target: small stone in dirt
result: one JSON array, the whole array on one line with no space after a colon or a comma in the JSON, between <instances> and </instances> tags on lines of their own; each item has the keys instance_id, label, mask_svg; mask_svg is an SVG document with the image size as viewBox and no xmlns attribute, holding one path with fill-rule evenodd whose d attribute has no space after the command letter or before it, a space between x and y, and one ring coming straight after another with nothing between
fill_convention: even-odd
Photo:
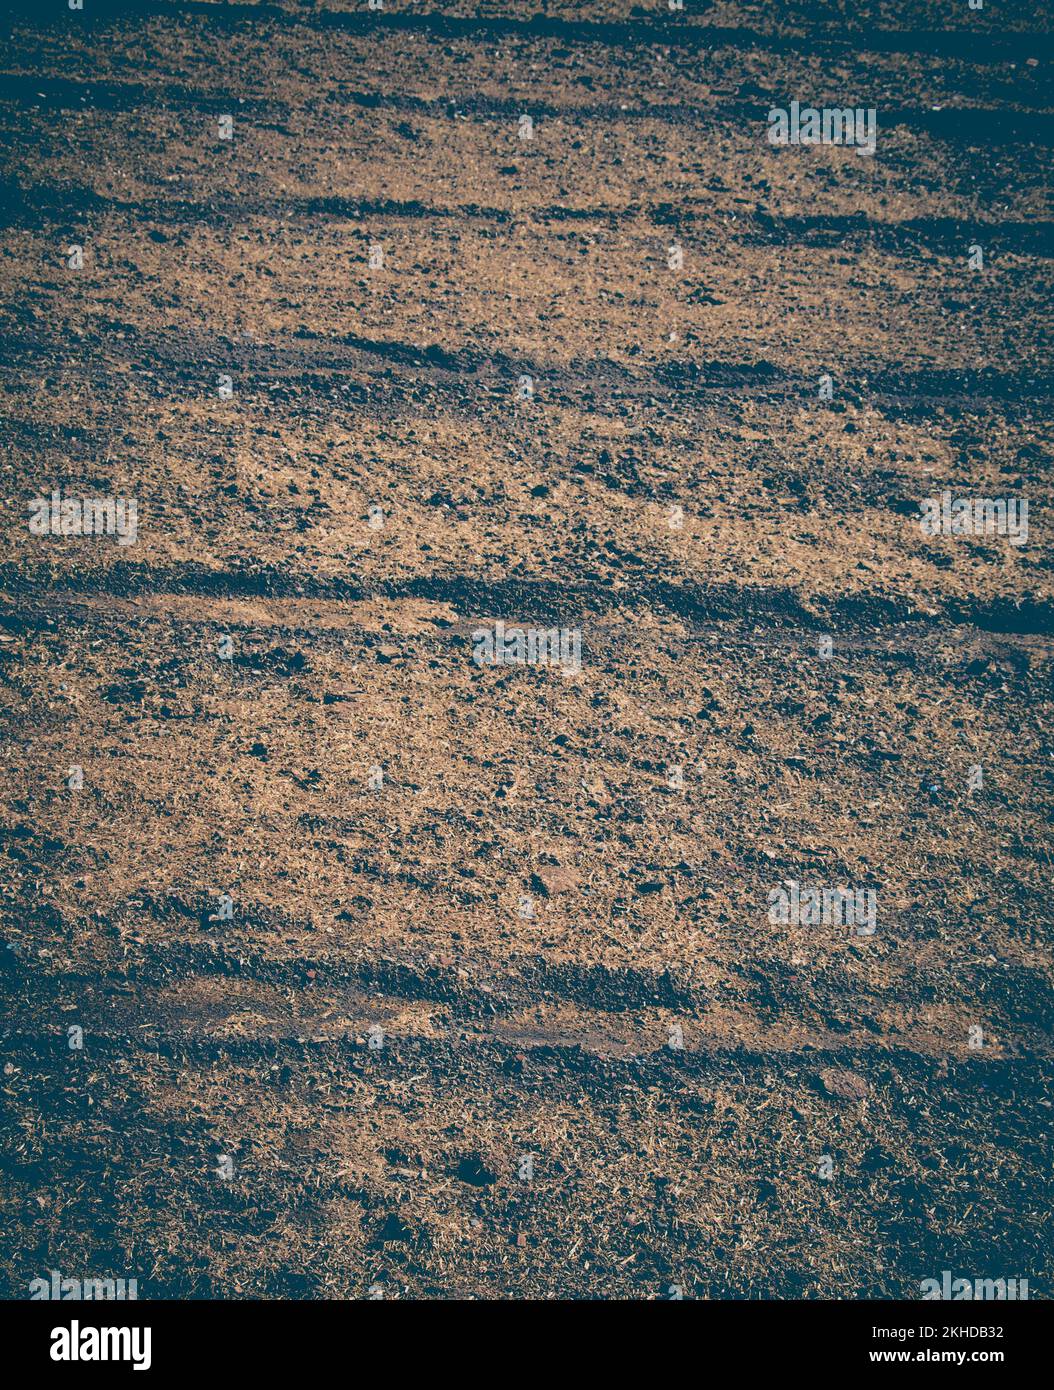
<instances>
[{"instance_id":1,"label":"small stone in dirt","mask_svg":"<svg viewBox=\"0 0 1054 1390\"><path fill-rule=\"evenodd\" d=\"M546 866L535 871L532 875L531 883L535 890L547 898L552 897L561 892L568 891L577 887L580 881L578 873L573 869L556 866Z\"/></svg>"},{"instance_id":2,"label":"small stone in dirt","mask_svg":"<svg viewBox=\"0 0 1054 1390\"><path fill-rule=\"evenodd\" d=\"M827 1093L838 1098L848 1100L857 1100L865 1098L869 1092L869 1085L863 1078L850 1071L828 1068L820 1072L820 1081Z\"/></svg>"}]
</instances>

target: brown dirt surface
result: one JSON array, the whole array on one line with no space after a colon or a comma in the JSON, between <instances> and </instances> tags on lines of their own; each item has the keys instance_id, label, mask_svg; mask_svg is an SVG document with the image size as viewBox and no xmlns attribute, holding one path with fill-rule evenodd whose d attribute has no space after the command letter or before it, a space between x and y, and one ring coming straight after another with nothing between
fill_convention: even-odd
<instances>
[{"instance_id":1,"label":"brown dirt surface","mask_svg":"<svg viewBox=\"0 0 1054 1390\"><path fill-rule=\"evenodd\" d=\"M915 1298L928 1277L1028 1278L1033 1298L1051 1292L1052 913L1051 184L1050 8L1029 4L827 4L502 0L450 3L90 4L81 12L14 7L2 51L0 689L2 693L0 1294L22 1299L36 1276L137 1277L140 1298ZM878 152L768 144L767 111L790 102L878 109ZM923 535L918 504L948 488L957 496L1029 499L1030 537ZM791 882L875 891L876 931L770 921L770 894ZM476 664L473 632L494 623L581 631L581 667ZM30 534L31 498L135 497L138 536Z\"/></svg>"}]
</instances>

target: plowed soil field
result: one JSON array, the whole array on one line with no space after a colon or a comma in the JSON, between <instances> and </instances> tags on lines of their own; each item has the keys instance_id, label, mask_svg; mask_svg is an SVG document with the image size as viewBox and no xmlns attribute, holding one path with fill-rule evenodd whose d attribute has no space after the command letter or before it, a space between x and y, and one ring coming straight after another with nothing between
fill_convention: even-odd
<instances>
[{"instance_id":1,"label":"plowed soil field","mask_svg":"<svg viewBox=\"0 0 1054 1390\"><path fill-rule=\"evenodd\" d=\"M339 3L105 5L11 11L0 61L1 190L0 865L0 1291L22 1299L37 1276L137 1278L140 1298L915 1298L927 1277L1028 1278L1031 1298L1051 1291L1052 864L1051 155L1050 10L1030 4L654 3ZM878 110L876 153L768 142L768 112L791 103ZM1029 501L1029 536L924 534L919 503L943 495ZM31 531L33 498L135 499L135 537ZM475 635L496 624L580 633L580 663L479 665ZM790 884L874 892L876 927L772 920L771 895Z\"/></svg>"}]
</instances>

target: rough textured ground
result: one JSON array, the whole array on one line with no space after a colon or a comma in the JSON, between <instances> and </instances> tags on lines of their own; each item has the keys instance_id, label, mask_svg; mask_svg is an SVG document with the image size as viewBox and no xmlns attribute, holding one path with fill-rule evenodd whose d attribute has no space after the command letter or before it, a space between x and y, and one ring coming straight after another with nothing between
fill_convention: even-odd
<instances>
[{"instance_id":1,"label":"rough textured ground","mask_svg":"<svg viewBox=\"0 0 1054 1390\"><path fill-rule=\"evenodd\" d=\"M1050 12L1030 4L762 4L490 3L339 5L86 4L88 12L10 18L2 59L0 688L3 692L1 1289L19 1299L37 1275L138 1277L140 1297L482 1298L915 1297L928 1276L1028 1277L1033 1298L1051 1291L1052 624L1049 331L1052 276ZM879 108L879 153L767 145L767 109L791 101ZM474 666L471 631L491 619L582 628L583 670ZM139 499L139 540L29 535L28 500L53 490ZM878 931L770 925L767 894L785 880L876 888ZM1030 499L1030 541L921 535L917 503L940 492Z\"/></svg>"}]
</instances>

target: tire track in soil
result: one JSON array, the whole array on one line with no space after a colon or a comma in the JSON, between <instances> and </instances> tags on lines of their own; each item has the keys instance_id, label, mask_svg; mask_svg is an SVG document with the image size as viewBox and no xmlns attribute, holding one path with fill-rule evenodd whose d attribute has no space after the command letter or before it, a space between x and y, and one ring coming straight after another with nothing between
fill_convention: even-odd
<instances>
[{"instance_id":1,"label":"tire track in soil","mask_svg":"<svg viewBox=\"0 0 1054 1390\"><path fill-rule=\"evenodd\" d=\"M982 65L1013 60L1028 60L1046 40L1043 32L986 31L980 44L976 31L888 30L839 25L836 36L820 23L797 34L766 33L749 27L717 26L706 23L704 10L701 24L669 19L660 13L644 19L611 22L561 19L535 12L526 20L509 16L461 17L434 12L421 14L320 10L310 13L270 4L211 3L207 0L179 0L178 7L169 0L99 0L92 12L82 18L86 27L104 29L127 20L158 16L170 19L203 18L214 29L275 25L300 29L336 29L373 38L387 32L423 34L438 39L552 38L564 42L635 48L650 44L692 49L725 46L740 49L757 48L781 52L853 55L882 52L960 58ZM25 0L11 0L10 13L19 14L22 5L35 20L39 17L36 7Z\"/></svg>"},{"instance_id":2,"label":"tire track in soil","mask_svg":"<svg viewBox=\"0 0 1054 1390\"><path fill-rule=\"evenodd\" d=\"M539 101L514 101L470 96L429 101L406 96L341 92L341 103L362 109L381 109L442 117L455 113L480 119L514 120L525 111L539 119L560 120L568 123L656 121L675 126L757 128L763 135L768 110L781 104L780 93L761 94L755 103L722 100L714 109L655 103L636 108L618 103L559 107ZM107 83L4 74L5 98L17 100L22 109L140 112L155 107L161 110L223 113L230 105L230 96L191 91L181 86L159 88L133 83ZM1045 146L1054 145L1054 113L1044 109L1009 110L997 108L908 109L891 107L881 110L883 130L904 128L953 145L1023 144ZM280 122L292 109L282 101L249 101L242 102L239 111Z\"/></svg>"},{"instance_id":3,"label":"tire track in soil","mask_svg":"<svg viewBox=\"0 0 1054 1390\"><path fill-rule=\"evenodd\" d=\"M57 224L66 228L93 217L125 217L135 224L160 223L175 225L242 223L259 218L287 222L294 218L317 223L318 218L381 218L395 220L466 220L506 225L515 222L600 222L616 228L622 221L643 221L660 227L722 224L722 232L745 244L796 245L821 248L861 243L901 252L922 249L958 255L964 246L982 237L990 253L1047 259L1054 257L1054 222L1014 220L997 221L928 217L882 220L863 213L848 215L776 215L760 209L740 211L736 227L729 229L712 209L696 207L690 199L679 203L631 204L621 207L576 207L557 205L510 209L470 204L446 207L405 200L336 197L217 199L198 204L182 198L124 200L100 194L88 187L37 184L27 188L10 179L0 183L0 227L39 230Z\"/></svg>"},{"instance_id":4,"label":"tire track in soil","mask_svg":"<svg viewBox=\"0 0 1054 1390\"><path fill-rule=\"evenodd\" d=\"M480 617L502 611L518 621L538 620L553 623L611 610L615 596L607 584L544 580L482 580L460 575L423 576L368 586L356 580L324 579L283 569L212 570L187 564L171 570L117 561L100 570L56 575L42 568L35 573L23 564L0 564L0 589L27 597L50 594L127 596L194 595L211 598L291 598L346 602L416 599L452 607L460 613ZM701 627L718 623L775 625L811 639L831 623L843 629L906 627L905 648L910 650L915 636L939 626L972 627L1000 635L1051 635L1054 631L1054 600L1000 599L986 603L949 600L943 612L921 616L903 601L878 594L819 602L815 613L803 608L799 596L787 591L716 585L703 586L646 580L617 595L618 606L673 614Z\"/></svg>"}]
</instances>

